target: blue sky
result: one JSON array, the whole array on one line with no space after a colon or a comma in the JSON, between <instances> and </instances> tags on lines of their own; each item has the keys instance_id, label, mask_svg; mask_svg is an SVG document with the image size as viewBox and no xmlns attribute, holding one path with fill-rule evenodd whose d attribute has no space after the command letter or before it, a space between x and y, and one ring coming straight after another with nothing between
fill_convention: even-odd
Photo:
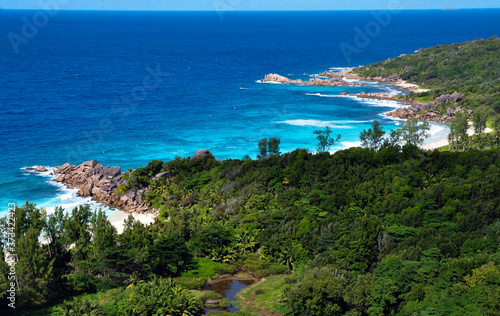
<instances>
[{"instance_id":1,"label":"blue sky","mask_svg":"<svg viewBox=\"0 0 500 316\"><path fill-rule=\"evenodd\" d=\"M238 10L346 10L375 9L379 10L390 8L395 5L402 9L431 9L454 8L500 8L500 0L450 0L0 0L0 8L7 9L38 9L43 8L43 4L56 3L61 9L76 10L80 9L89 10L210 10L214 11L219 10L229 11Z\"/></svg>"}]
</instances>

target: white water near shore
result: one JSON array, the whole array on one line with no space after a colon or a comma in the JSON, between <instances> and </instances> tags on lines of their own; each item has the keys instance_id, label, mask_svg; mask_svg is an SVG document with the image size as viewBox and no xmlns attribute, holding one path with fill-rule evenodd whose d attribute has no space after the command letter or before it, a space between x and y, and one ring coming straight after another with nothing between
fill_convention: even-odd
<instances>
[{"instance_id":1,"label":"white water near shore","mask_svg":"<svg viewBox=\"0 0 500 316\"><path fill-rule=\"evenodd\" d=\"M54 212L55 207L60 206L68 212L80 205L89 205L93 211L101 209L105 211L111 223L117 228L118 232L123 231L123 222L130 214L121 210L115 209L101 203L96 202L89 197L85 198L77 196L77 189L71 189L60 183L52 181L56 176L52 174L54 168L49 166L45 166L49 172L40 173L23 168L23 176L29 176L46 177L45 182L57 188L58 193L56 197L40 202L38 206L45 208L48 214ZM350 129L354 128L353 124L367 123L373 120L328 120L306 119L294 119L276 122L294 126L317 127L324 127L329 126L340 129ZM430 136L421 147L427 149L432 149L447 145L447 136L449 129L446 124L430 122L431 125ZM308 96L328 98L351 98L366 105L376 107L396 108L409 106L396 101L371 99L367 98L359 98L352 96L335 95L316 93L306 93ZM155 219L153 214L131 214L135 219L145 224L153 223ZM365 82L373 86L379 86L391 94L401 94L394 86L376 82ZM353 140L339 142L340 146L336 146L335 151L347 148L361 146L361 142ZM387 116L386 113L379 114L386 119L397 121L404 121L401 119L395 118Z\"/></svg>"},{"instance_id":2,"label":"white water near shore","mask_svg":"<svg viewBox=\"0 0 500 316\"><path fill-rule=\"evenodd\" d=\"M46 183L56 187L59 193L56 197L41 203L37 204L37 206L45 209L48 214L52 214L55 210L56 207L62 207L67 212L71 212L72 209L81 205L89 205L91 210L94 211L103 210L106 214L112 225L116 228L118 233L122 233L124 220L130 215L131 215L137 220L146 225L155 221L155 216L149 213L143 214L136 214L128 213L118 209L110 207L102 203L98 203L89 197L81 197L77 195L78 189L72 189L61 183L53 181L57 176L53 174L55 168L50 166L44 166L47 170L47 172L37 172L33 170L29 170L25 167L22 168L26 176L31 176L44 177ZM39 166L33 166L29 168L35 168Z\"/></svg>"}]
</instances>

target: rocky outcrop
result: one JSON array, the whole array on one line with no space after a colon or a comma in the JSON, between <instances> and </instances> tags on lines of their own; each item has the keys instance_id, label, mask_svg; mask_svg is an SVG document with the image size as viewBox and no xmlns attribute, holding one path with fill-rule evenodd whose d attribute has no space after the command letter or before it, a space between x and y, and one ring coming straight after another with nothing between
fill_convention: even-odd
<instances>
[{"instance_id":1,"label":"rocky outcrop","mask_svg":"<svg viewBox=\"0 0 500 316\"><path fill-rule=\"evenodd\" d=\"M319 74L320 77L335 78L340 78L360 80L370 81L389 82L402 82L402 79L395 73L389 76L363 77L355 73L350 69L337 72L329 70Z\"/></svg>"},{"instance_id":2,"label":"rocky outcrop","mask_svg":"<svg viewBox=\"0 0 500 316\"><path fill-rule=\"evenodd\" d=\"M435 101L436 104L440 104L448 102L458 102L464 99L465 97L464 95L456 92L452 93L454 94L448 95L442 95L436 98Z\"/></svg>"},{"instance_id":3,"label":"rocky outcrop","mask_svg":"<svg viewBox=\"0 0 500 316\"><path fill-rule=\"evenodd\" d=\"M426 104L413 104L409 107L399 108L394 111L386 114L389 116L405 119L412 118L416 118L420 120L432 121L439 122L451 122L455 116L455 111L468 110L468 118L470 119L472 115L472 111L462 107L458 107L455 109L448 107L443 115L440 108L438 110L438 104L432 103L428 103Z\"/></svg>"},{"instance_id":4,"label":"rocky outcrop","mask_svg":"<svg viewBox=\"0 0 500 316\"><path fill-rule=\"evenodd\" d=\"M329 79L313 78L309 79L309 81L304 81L300 79L294 80L288 78L277 74L267 74L264 79L260 82L275 82L283 84L297 85L320 86L364 86L360 83L352 83L342 80L342 78L327 78Z\"/></svg>"},{"instance_id":5,"label":"rocky outcrop","mask_svg":"<svg viewBox=\"0 0 500 316\"><path fill-rule=\"evenodd\" d=\"M292 80L286 77L282 76L278 74L272 74L274 73L264 76L266 77L262 80L260 81L265 82L273 82L284 83L288 83L292 81Z\"/></svg>"},{"instance_id":6,"label":"rocky outcrop","mask_svg":"<svg viewBox=\"0 0 500 316\"><path fill-rule=\"evenodd\" d=\"M56 168L54 172L59 176L52 181L61 182L73 188L79 189L77 194L83 197L91 197L98 202L104 203L111 207L115 207L128 212L141 213L148 212L148 205L143 201L142 196L145 190L139 190L136 192L130 190L121 194L115 194L116 189L122 184L126 184L129 182L121 177L121 167L111 167L100 164L94 160L84 162L77 166L68 163Z\"/></svg>"},{"instance_id":7,"label":"rocky outcrop","mask_svg":"<svg viewBox=\"0 0 500 316\"><path fill-rule=\"evenodd\" d=\"M472 115L472 111L460 106L455 109L448 107L442 115L442 108L438 109L439 104L435 103L422 103L408 98L401 98L401 96L397 97L393 95L389 95L382 93L366 93L362 92L357 94L349 94L345 92L340 92L339 95L348 96L353 96L361 98L366 98L382 100L395 101L400 103L410 105L407 107L402 107L386 114L389 116L402 119L415 118L420 120L440 122L445 122L449 123L455 116L455 112L465 110L467 110L470 119Z\"/></svg>"},{"instance_id":8,"label":"rocky outcrop","mask_svg":"<svg viewBox=\"0 0 500 316\"><path fill-rule=\"evenodd\" d=\"M204 149L202 150L197 150L193 155L191 159L192 160L199 158L201 158L208 155L213 156L208 150Z\"/></svg>"},{"instance_id":9,"label":"rocky outcrop","mask_svg":"<svg viewBox=\"0 0 500 316\"><path fill-rule=\"evenodd\" d=\"M47 172L48 170L42 166L38 166L35 170L37 172Z\"/></svg>"},{"instance_id":10,"label":"rocky outcrop","mask_svg":"<svg viewBox=\"0 0 500 316\"><path fill-rule=\"evenodd\" d=\"M160 173L153 177L154 180L159 180L157 179L163 178L168 179L173 177L173 174L169 171L164 172Z\"/></svg>"},{"instance_id":11,"label":"rocky outcrop","mask_svg":"<svg viewBox=\"0 0 500 316\"><path fill-rule=\"evenodd\" d=\"M64 182L64 176L60 176L54 179L53 180L53 181L58 182Z\"/></svg>"},{"instance_id":12,"label":"rocky outcrop","mask_svg":"<svg viewBox=\"0 0 500 316\"><path fill-rule=\"evenodd\" d=\"M415 101L413 101L406 96L394 95L387 95L389 94L378 92L380 93L367 93L363 92L359 93L349 94L345 92L340 92L339 95L346 96L352 96L360 98L366 98L373 99L390 101L394 101L399 102L405 104L411 104Z\"/></svg>"}]
</instances>

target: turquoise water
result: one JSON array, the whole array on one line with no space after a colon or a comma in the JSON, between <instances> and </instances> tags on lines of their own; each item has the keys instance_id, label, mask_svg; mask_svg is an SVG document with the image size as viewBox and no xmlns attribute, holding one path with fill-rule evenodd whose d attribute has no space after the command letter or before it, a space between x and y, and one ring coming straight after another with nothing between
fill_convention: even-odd
<instances>
[{"instance_id":1,"label":"turquoise water","mask_svg":"<svg viewBox=\"0 0 500 316\"><path fill-rule=\"evenodd\" d=\"M48 176L26 171L24 167L43 165L49 168L69 162L75 165L93 158L106 165L118 165L124 170L141 166L153 159L170 160L176 156L187 157L198 149L208 149L218 158L240 158L247 154L255 158L259 139L272 136L281 138L281 151L285 152L300 148L316 149L314 130L328 125L342 135L342 141L334 150L356 145L361 131L378 118L387 130L397 128L398 121L381 116L399 105L389 102L366 101L338 97L338 92L395 92L394 86L370 84L365 87L313 87L264 84L256 82L270 72L303 79L333 67L352 67L391 58L425 47L498 35L500 10L406 11L392 14L389 25L380 29L359 52L346 59L340 43L354 43L357 27L363 28L375 18L368 12L226 12L222 21L216 12L60 12L37 30L37 34L13 49L8 34L22 34L25 21L32 19L37 11L17 11L1 10L0 15L0 135L0 213L6 212L9 202L22 203L27 199L49 209L57 205L71 207L88 202L75 196L75 192L51 182ZM441 126L433 125L434 137L442 136L447 130Z\"/></svg>"}]
</instances>

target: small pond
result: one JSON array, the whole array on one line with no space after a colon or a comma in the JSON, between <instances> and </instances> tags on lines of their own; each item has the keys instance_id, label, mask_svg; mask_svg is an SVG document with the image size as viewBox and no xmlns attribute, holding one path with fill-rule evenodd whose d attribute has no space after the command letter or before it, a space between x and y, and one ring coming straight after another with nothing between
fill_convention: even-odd
<instances>
[{"instance_id":1,"label":"small pond","mask_svg":"<svg viewBox=\"0 0 500 316\"><path fill-rule=\"evenodd\" d=\"M214 280L210 283L206 284L203 288L203 290L210 290L220 294L225 298L229 299L233 304L236 300L236 294L242 290L255 283L256 279L249 278L247 279L240 279L231 277L217 280ZM223 310L231 312L235 312L239 310L239 309L233 306L226 308L205 308L205 313L208 313L210 311L216 311Z\"/></svg>"}]
</instances>

